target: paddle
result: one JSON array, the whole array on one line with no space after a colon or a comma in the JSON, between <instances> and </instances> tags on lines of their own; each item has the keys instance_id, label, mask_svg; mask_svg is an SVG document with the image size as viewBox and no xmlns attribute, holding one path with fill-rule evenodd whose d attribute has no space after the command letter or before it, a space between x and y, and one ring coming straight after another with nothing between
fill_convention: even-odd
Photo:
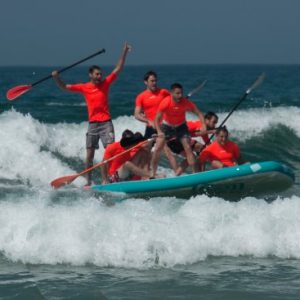
<instances>
[{"instance_id":1,"label":"paddle","mask_svg":"<svg viewBox=\"0 0 300 300\"><path fill-rule=\"evenodd\" d=\"M21 85L14 87L7 91L7 92L6 96L8 100L13 100L30 90L33 87L53 77L51 76L53 75L49 75L31 84L27 85ZM58 73L61 73L75 66L96 56L105 52L105 49L102 49L91 55L72 64L66 67L59 70Z\"/></svg>"},{"instance_id":2,"label":"paddle","mask_svg":"<svg viewBox=\"0 0 300 300\"><path fill-rule=\"evenodd\" d=\"M187 94L187 98L189 98L194 94L202 89L205 85L207 81L208 80L204 80L201 84Z\"/></svg>"},{"instance_id":3,"label":"paddle","mask_svg":"<svg viewBox=\"0 0 300 300\"><path fill-rule=\"evenodd\" d=\"M69 184L74 181L78 177L90 172L91 171L115 159L129 152L133 149L144 144L153 140L153 138L151 138L141 142L134 146L116 155L89 168L77 174L64 176L56 179L54 180L50 183L52 187L57 189L58 188L64 185Z\"/></svg>"},{"instance_id":4,"label":"paddle","mask_svg":"<svg viewBox=\"0 0 300 300\"><path fill-rule=\"evenodd\" d=\"M250 87L251 88L248 88L244 94L240 99L234 106L229 113L222 122L220 126L217 127L222 127L229 118L238 107L247 97L250 93L262 83L265 78L265 73L262 73ZM203 149L209 144L213 137L214 137L215 133L213 133L210 137L208 142L204 145Z\"/></svg>"}]
</instances>

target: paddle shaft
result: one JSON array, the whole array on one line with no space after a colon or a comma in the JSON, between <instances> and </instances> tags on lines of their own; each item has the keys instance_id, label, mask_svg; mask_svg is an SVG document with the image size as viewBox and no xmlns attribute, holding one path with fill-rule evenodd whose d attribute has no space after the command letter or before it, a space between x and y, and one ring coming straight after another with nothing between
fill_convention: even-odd
<instances>
[{"instance_id":1,"label":"paddle shaft","mask_svg":"<svg viewBox=\"0 0 300 300\"><path fill-rule=\"evenodd\" d=\"M94 57L105 52L105 50L104 48L91 55L72 64L59 70L58 69L58 73L61 73L69 69L73 68L73 67ZM49 75L31 84L32 87L53 77L51 76L53 75Z\"/></svg>"},{"instance_id":2,"label":"paddle shaft","mask_svg":"<svg viewBox=\"0 0 300 300\"><path fill-rule=\"evenodd\" d=\"M238 107L247 97L255 88L261 84L265 77L265 75L264 73L260 75L252 85L245 93L240 99L234 106L229 113L222 122L219 127L222 127L233 113ZM207 143L205 143L204 147L206 147L211 141L215 134L214 132L210 137Z\"/></svg>"},{"instance_id":3,"label":"paddle shaft","mask_svg":"<svg viewBox=\"0 0 300 300\"><path fill-rule=\"evenodd\" d=\"M238 107L246 98L249 93L246 92L235 105L229 113L218 127L222 127L233 113ZM211 141L215 135L215 133L213 133L210 137L208 141L205 143L204 147L208 145Z\"/></svg>"},{"instance_id":4,"label":"paddle shaft","mask_svg":"<svg viewBox=\"0 0 300 300\"><path fill-rule=\"evenodd\" d=\"M219 127L222 127L233 113L238 107L246 98L248 94L249 93L245 93L235 105L226 117L222 122Z\"/></svg>"},{"instance_id":5,"label":"paddle shaft","mask_svg":"<svg viewBox=\"0 0 300 300\"><path fill-rule=\"evenodd\" d=\"M143 145L153 140L153 138L151 138L137 144L130 148L112 157L93 166L79 173L74 175L64 176L56 179L51 182L51 186L55 187L53 188L58 188L63 185L68 184L69 184L74 181L78 177L90 172L95 169L102 166L102 165L106 164L111 161L129 152L135 148Z\"/></svg>"}]
</instances>

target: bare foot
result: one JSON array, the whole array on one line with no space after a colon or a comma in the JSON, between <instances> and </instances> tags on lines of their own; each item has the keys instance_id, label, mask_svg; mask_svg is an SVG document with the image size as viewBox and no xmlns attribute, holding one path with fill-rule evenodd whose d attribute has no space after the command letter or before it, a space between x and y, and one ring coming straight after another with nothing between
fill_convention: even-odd
<instances>
[{"instance_id":1,"label":"bare foot","mask_svg":"<svg viewBox=\"0 0 300 300\"><path fill-rule=\"evenodd\" d=\"M164 174L157 174L154 176L149 177L149 179L161 179L166 177L166 175Z\"/></svg>"}]
</instances>

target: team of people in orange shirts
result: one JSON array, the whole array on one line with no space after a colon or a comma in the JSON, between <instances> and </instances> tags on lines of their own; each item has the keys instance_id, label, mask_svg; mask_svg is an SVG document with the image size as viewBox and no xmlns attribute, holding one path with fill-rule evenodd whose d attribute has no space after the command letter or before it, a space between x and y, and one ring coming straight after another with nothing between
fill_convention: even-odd
<instances>
[{"instance_id":1,"label":"team of people in orange shirts","mask_svg":"<svg viewBox=\"0 0 300 300\"><path fill-rule=\"evenodd\" d=\"M99 148L99 140L101 139L102 144L105 149L103 159L104 163L101 169L102 184L135 179L150 179L164 176L156 173L162 150L168 159L171 167L177 176L183 173L187 167L190 167L193 173L205 170L206 162L210 162L212 168L219 168L231 166L242 163L241 157L238 145L228 139L229 134L226 127L216 128L218 117L215 113L209 112L204 115L194 103L184 95L182 84L176 83L171 85L170 90L159 88L157 84L157 74L152 71L147 72L144 77L146 89L136 97L134 115L137 120L145 123L145 134L135 133L128 129L123 132L121 140L116 142L114 135L114 129L109 109L109 87L117 78L125 63L127 55L131 48L129 44L125 43L121 56L115 68L108 76L104 78L101 68L93 65L89 70L90 82L81 84L66 84L59 76L58 71L53 71L52 75L55 81L60 88L67 91L81 93L84 97L87 105L89 124L86 136L86 168L92 167L95 150ZM186 115L188 111L197 117L197 121L186 121ZM179 166L174 154L181 155L184 159ZM216 138L211 144L209 134L214 134ZM87 178L87 185L91 185L91 177L90 172ZM199 142L195 137L201 137L203 142Z\"/></svg>"}]
</instances>

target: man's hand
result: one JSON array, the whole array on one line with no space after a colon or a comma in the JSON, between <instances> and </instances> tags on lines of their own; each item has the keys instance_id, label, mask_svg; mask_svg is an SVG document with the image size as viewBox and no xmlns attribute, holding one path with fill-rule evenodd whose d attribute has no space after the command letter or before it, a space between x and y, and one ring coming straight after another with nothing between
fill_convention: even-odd
<instances>
[{"instance_id":1,"label":"man's hand","mask_svg":"<svg viewBox=\"0 0 300 300\"><path fill-rule=\"evenodd\" d=\"M157 138L165 138L165 134L161 131L158 131L156 137Z\"/></svg>"},{"instance_id":2,"label":"man's hand","mask_svg":"<svg viewBox=\"0 0 300 300\"><path fill-rule=\"evenodd\" d=\"M57 78L59 77L59 72L56 70L55 70L51 73L52 77Z\"/></svg>"},{"instance_id":3,"label":"man's hand","mask_svg":"<svg viewBox=\"0 0 300 300\"><path fill-rule=\"evenodd\" d=\"M150 126L155 129L155 125L153 121L148 120L148 126Z\"/></svg>"},{"instance_id":4,"label":"man's hand","mask_svg":"<svg viewBox=\"0 0 300 300\"><path fill-rule=\"evenodd\" d=\"M132 46L130 45L126 42L125 42L123 50L125 53L130 52L132 50Z\"/></svg>"}]
</instances>

